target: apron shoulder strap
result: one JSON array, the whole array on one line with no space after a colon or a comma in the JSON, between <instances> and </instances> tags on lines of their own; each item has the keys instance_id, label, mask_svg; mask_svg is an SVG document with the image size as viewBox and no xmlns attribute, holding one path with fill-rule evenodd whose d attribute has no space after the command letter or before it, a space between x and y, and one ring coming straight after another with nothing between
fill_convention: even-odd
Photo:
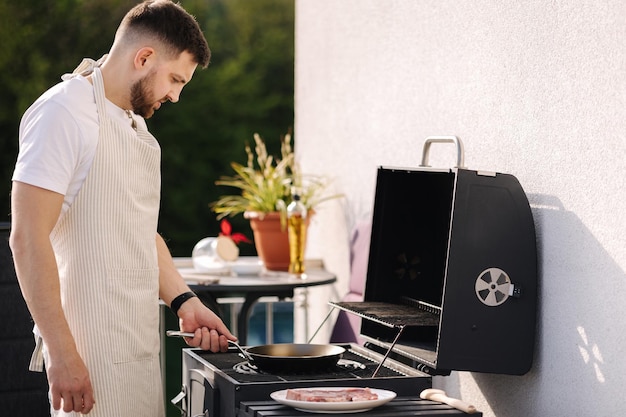
<instances>
[{"instance_id":1,"label":"apron shoulder strap","mask_svg":"<svg viewBox=\"0 0 626 417\"><path fill-rule=\"evenodd\" d=\"M93 78L94 92L98 113L102 119L106 114L106 99L105 95L104 84L102 74L100 68L96 67L93 70Z\"/></svg>"}]
</instances>

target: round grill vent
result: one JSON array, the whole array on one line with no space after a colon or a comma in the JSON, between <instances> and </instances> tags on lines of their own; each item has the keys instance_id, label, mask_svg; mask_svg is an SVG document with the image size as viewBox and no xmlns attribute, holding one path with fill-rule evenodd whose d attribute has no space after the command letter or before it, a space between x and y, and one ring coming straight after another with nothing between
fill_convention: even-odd
<instances>
[{"instance_id":1,"label":"round grill vent","mask_svg":"<svg viewBox=\"0 0 626 417\"><path fill-rule=\"evenodd\" d=\"M498 306L505 302L509 297L511 286L511 281L507 273L498 268L488 268L480 274L476 280L475 287L476 294L479 300L484 304L488 306Z\"/></svg>"}]
</instances>

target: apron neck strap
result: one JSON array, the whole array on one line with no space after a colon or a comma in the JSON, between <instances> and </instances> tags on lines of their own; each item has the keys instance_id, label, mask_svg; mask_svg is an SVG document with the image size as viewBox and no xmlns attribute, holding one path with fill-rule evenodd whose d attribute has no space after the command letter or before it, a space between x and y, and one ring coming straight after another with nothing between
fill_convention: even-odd
<instances>
[{"instance_id":1,"label":"apron neck strap","mask_svg":"<svg viewBox=\"0 0 626 417\"><path fill-rule=\"evenodd\" d=\"M98 114L102 117L106 116L106 99L104 87L104 83L102 75L100 68L96 67L93 69L93 73L92 77L94 89L94 94L98 111Z\"/></svg>"}]
</instances>

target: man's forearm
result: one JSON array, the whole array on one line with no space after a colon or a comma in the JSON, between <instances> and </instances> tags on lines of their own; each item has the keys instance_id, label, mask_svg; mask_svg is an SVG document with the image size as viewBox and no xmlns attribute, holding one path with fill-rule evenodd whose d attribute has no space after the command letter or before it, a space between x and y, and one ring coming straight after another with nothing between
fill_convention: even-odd
<instances>
[{"instance_id":1,"label":"man's forearm","mask_svg":"<svg viewBox=\"0 0 626 417\"><path fill-rule=\"evenodd\" d=\"M16 271L21 290L30 312L43 338L50 353L63 352L69 349L75 349L75 343L61 305L60 284L56 262L48 236L25 232L19 227L11 233L11 248L13 253Z\"/></svg>"},{"instance_id":2,"label":"man's forearm","mask_svg":"<svg viewBox=\"0 0 626 417\"><path fill-rule=\"evenodd\" d=\"M158 257L159 273L159 294L161 299L169 306L174 298L181 294L190 290L175 266L170 252L166 244L161 236L157 234L156 241Z\"/></svg>"}]
</instances>

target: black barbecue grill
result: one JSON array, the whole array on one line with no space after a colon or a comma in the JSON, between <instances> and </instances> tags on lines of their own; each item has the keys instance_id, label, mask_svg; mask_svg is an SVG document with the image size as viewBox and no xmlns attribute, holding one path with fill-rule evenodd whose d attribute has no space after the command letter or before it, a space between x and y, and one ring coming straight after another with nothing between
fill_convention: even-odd
<instances>
[{"instance_id":1,"label":"black barbecue grill","mask_svg":"<svg viewBox=\"0 0 626 417\"><path fill-rule=\"evenodd\" d=\"M536 315L537 259L534 223L527 198L516 178L507 174L467 170L463 166L463 147L457 137L431 137L425 142L421 168L416 169L379 167L378 171L365 295L362 303L329 303L333 306L362 317L361 334L372 347L415 363L420 370L429 374L448 375L452 369L505 374L525 374L532 365ZM431 143L456 143L458 155L458 166L452 169L435 169L428 167L428 156Z\"/></svg>"},{"instance_id":2,"label":"black barbecue grill","mask_svg":"<svg viewBox=\"0 0 626 417\"><path fill-rule=\"evenodd\" d=\"M179 398L186 416L235 416L288 415L282 405L268 406L270 393L288 388L309 387L367 387L392 390L401 398L413 398L423 390L432 386L431 375L445 375L454 370L516 374L526 373L531 366L534 341L537 273L534 224L527 199L518 181L513 176L497 173L473 171L464 168L462 143L455 137L436 137L426 139L421 167L417 169L380 167L378 173L364 302L330 302L332 306L362 317L361 334L367 341L364 346L353 344L342 345L346 351L336 367L306 373L265 373L249 365L233 347L226 353L215 354L192 349L183 349L183 390ZM457 145L458 163L454 169L433 169L427 166L430 144L449 141ZM392 415L397 409L380 407L381 415ZM410 406L412 414L426 403L420 402ZM440 411L420 411L421 415L438 415Z\"/></svg>"}]
</instances>

